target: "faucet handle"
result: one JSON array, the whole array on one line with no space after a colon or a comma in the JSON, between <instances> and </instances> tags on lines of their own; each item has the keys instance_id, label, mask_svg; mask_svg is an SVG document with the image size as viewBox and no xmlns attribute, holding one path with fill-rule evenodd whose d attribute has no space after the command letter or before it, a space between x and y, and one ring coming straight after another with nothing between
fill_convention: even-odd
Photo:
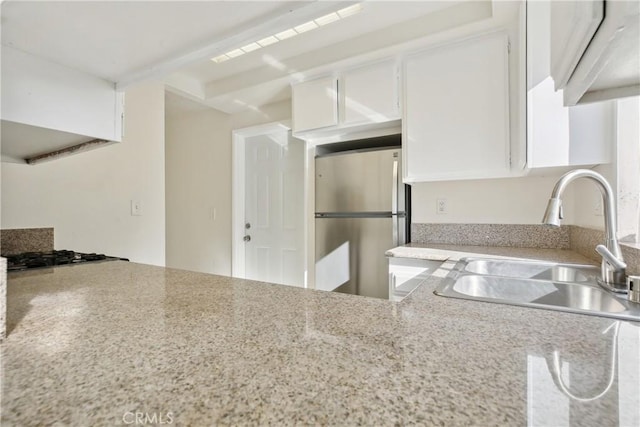
<instances>
[{"instance_id":1,"label":"faucet handle","mask_svg":"<svg viewBox=\"0 0 640 427\"><path fill-rule=\"evenodd\" d=\"M598 244L595 249L607 262L613 266L615 270L625 270L627 266L625 262L614 255L611 252L605 245Z\"/></svg>"}]
</instances>

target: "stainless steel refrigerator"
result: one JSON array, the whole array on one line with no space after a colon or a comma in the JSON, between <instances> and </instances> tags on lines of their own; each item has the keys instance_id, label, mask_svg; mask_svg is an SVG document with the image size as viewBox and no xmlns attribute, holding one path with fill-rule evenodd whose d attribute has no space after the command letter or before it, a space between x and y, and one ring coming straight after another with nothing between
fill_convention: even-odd
<instances>
[{"instance_id":1,"label":"stainless steel refrigerator","mask_svg":"<svg viewBox=\"0 0 640 427\"><path fill-rule=\"evenodd\" d=\"M370 151L335 153L315 158L315 238L316 288L385 299L389 297L388 268L385 252L389 249L405 243L407 234L406 221L407 202L401 171L401 149L395 148Z\"/></svg>"}]
</instances>

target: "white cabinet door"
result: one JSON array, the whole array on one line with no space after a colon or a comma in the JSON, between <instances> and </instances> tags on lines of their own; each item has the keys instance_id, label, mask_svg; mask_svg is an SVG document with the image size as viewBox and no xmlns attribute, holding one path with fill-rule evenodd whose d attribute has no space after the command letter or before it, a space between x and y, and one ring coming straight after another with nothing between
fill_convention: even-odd
<instances>
[{"instance_id":1,"label":"white cabinet door","mask_svg":"<svg viewBox=\"0 0 640 427\"><path fill-rule=\"evenodd\" d=\"M456 179L490 178L509 175L510 166L508 43L506 33L494 33L425 51L408 57L405 63L404 95L403 146L405 150L405 183Z\"/></svg>"},{"instance_id":2,"label":"white cabinet door","mask_svg":"<svg viewBox=\"0 0 640 427\"><path fill-rule=\"evenodd\" d=\"M577 1L550 1L551 11L550 32L551 74L554 80L556 90L564 88L593 37L604 16L604 0L589 0Z\"/></svg>"},{"instance_id":3,"label":"white cabinet door","mask_svg":"<svg viewBox=\"0 0 640 427\"><path fill-rule=\"evenodd\" d=\"M292 106L293 128L293 132L300 132L337 125L338 121L338 79L334 77L327 77L297 84L292 87Z\"/></svg>"},{"instance_id":4,"label":"white cabinet door","mask_svg":"<svg viewBox=\"0 0 640 427\"><path fill-rule=\"evenodd\" d=\"M380 123L399 119L398 75L396 62L390 61L381 63L345 72L340 89L341 95L341 103L344 107L343 112L342 123L346 125L365 123Z\"/></svg>"},{"instance_id":5,"label":"white cabinet door","mask_svg":"<svg viewBox=\"0 0 640 427\"><path fill-rule=\"evenodd\" d=\"M587 1L574 0L572 1L552 1L550 6L551 20L550 34L551 42L551 70L557 89L564 89L564 104L569 106L640 95L640 0L627 0L605 1L601 0Z\"/></svg>"}]
</instances>

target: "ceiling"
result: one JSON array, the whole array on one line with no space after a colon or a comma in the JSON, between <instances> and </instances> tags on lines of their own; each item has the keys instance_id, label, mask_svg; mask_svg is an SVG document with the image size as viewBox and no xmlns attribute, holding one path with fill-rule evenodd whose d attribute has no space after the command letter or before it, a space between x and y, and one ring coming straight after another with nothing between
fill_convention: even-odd
<instances>
[{"instance_id":1,"label":"ceiling","mask_svg":"<svg viewBox=\"0 0 640 427\"><path fill-rule=\"evenodd\" d=\"M326 64L345 62L437 30L443 21L455 23L458 16L464 16L455 7L477 8L478 3L488 4L489 15L492 3L477 1L364 1L362 11L355 15L219 64L212 62L210 58L355 3L351 1L23 1L9 0L2 3L2 43L49 60L115 82L120 89L150 79L162 79L170 92L229 113L288 98L290 83L320 72Z\"/></svg>"}]
</instances>

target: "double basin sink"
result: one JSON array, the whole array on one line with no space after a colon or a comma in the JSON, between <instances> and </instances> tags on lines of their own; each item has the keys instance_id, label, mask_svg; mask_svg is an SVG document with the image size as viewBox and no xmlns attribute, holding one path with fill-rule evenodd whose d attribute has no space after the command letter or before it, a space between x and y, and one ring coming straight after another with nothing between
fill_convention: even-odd
<instances>
[{"instance_id":1,"label":"double basin sink","mask_svg":"<svg viewBox=\"0 0 640 427\"><path fill-rule=\"evenodd\" d=\"M538 308L608 317L627 320L640 321L640 304L629 302L624 294L614 294L605 290L598 285L597 280L601 270L596 266L519 260L501 259L463 258L455 266L435 292L441 296Z\"/></svg>"}]
</instances>

